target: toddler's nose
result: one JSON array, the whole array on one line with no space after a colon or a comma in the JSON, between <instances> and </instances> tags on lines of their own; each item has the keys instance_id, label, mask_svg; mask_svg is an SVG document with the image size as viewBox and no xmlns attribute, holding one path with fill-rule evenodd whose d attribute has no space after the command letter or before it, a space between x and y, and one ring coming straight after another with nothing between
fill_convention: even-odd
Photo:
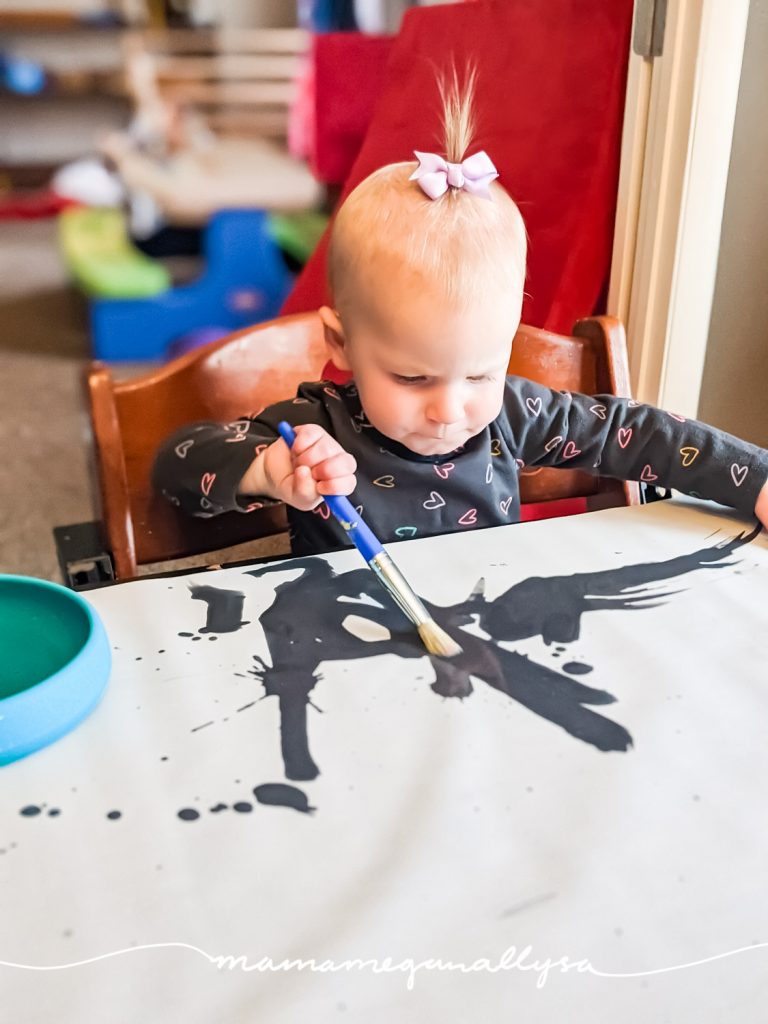
<instances>
[{"instance_id":1,"label":"toddler's nose","mask_svg":"<svg viewBox=\"0 0 768 1024\"><path fill-rule=\"evenodd\" d=\"M439 388L430 396L426 412L427 418L435 424L449 426L460 421L464 414L464 407L458 390L451 388Z\"/></svg>"}]
</instances>

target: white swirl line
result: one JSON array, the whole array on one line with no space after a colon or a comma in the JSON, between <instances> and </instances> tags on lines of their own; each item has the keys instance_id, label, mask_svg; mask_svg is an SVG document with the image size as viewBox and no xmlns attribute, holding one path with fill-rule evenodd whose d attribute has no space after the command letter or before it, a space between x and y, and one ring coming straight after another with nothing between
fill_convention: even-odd
<instances>
[{"instance_id":1,"label":"white swirl line","mask_svg":"<svg viewBox=\"0 0 768 1024\"><path fill-rule=\"evenodd\" d=\"M147 949L170 948L178 948L189 949L199 954L213 964L219 959L212 956L196 946L181 942L167 942L141 945L124 948L86 959L65 964L45 965L24 964L0 960L0 967L10 967L24 970L45 971L61 970L83 966L102 960Z\"/></svg>"},{"instance_id":2,"label":"white swirl line","mask_svg":"<svg viewBox=\"0 0 768 1024\"><path fill-rule=\"evenodd\" d=\"M634 978L666 973L699 966L739 954L750 951L768 947L768 941L748 946L742 947L695 961L652 970L634 972L618 973L600 971L590 963L588 972L597 976L609 978Z\"/></svg>"}]
</instances>

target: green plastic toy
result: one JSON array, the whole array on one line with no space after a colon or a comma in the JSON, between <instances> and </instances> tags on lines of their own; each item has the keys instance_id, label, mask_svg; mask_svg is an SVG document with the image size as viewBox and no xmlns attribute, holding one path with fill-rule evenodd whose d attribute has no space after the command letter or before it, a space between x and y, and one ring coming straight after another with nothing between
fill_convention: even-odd
<instances>
[{"instance_id":1,"label":"green plastic toy","mask_svg":"<svg viewBox=\"0 0 768 1024\"><path fill-rule=\"evenodd\" d=\"M281 249L302 265L308 261L328 225L329 217L324 213L313 211L303 211L296 213L269 213L269 226L270 234Z\"/></svg>"},{"instance_id":2,"label":"green plastic toy","mask_svg":"<svg viewBox=\"0 0 768 1024\"><path fill-rule=\"evenodd\" d=\"M166 291L171 285L169 273L163 265L146 256L133 246L127 234L124 215L121 210L110 208L74 208L63 211L59 218L59 243L62 256L75 282L89 296L103 298L134 298L154 296Z\"/></svg>"}]
</instances>

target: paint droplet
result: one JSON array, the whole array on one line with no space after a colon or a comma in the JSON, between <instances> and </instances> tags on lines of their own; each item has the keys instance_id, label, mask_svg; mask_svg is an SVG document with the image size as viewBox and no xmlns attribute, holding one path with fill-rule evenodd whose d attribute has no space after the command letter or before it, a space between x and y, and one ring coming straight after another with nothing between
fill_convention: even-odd
<instances>
[{"instance_id":1,"label":"paint droplet","mask_svg":"<svg viewBox=\"0 0 768 1024\"><path fill-rule=\"evenodd\" d=\"M568 662L562 666L564 671L573 675L582 675L587 674L593 671L593 667L584 663L572 662Z\"/></svg>"},{"instance_id":2,"label":"paint droplet","mask_svg":"<svg viewBox=\"0 0 768 1024\"><path fill-rule=\"evenodd\" d=\"M222 803L218 803L210 808L210 813L217 813L223 810L227 809L228 804Z\"/></svg>"},{"instance_id":3,"label":"paint droplet","mask_svg":"<svg viewBox=\"0 0 768 1024\"><path fill-rule=\"evenodd\" d=\"M59 808L52 808L48 810L48 815L54 817L60 815L61 812Z\"/></svg>"},{"instance_id":4,"label":"paint droplet","mask_svg":"<svg viewBox=\"0 0 768 1024\"><path fill-rule=\"evenodd\" d=\"M143 656L137 656L135 659L136 661L143 660L142 657Z\"/></svg>"},{"instance_id":5,"label":"paint droplet","mask_svg":"<svg viewBox=\"0 0 768 1024\"><path fill-rule=\"evenodd\" d=\"M22 816L29 817L35 816L41 813L41 808L35 805L27 805L21 809L20 813Z\"/></svg>"},{"instance_id":6,"label":"paint droplet","mask_svg":"<svg viewBox=\"0 0 768 1024\"><path fill-rule=\"evenodd\" d=\"M208 637L209 641L214 641L218 640L218 637L216 636L210 636Z\"/></svg>"},{"instance_id":7,"label":"paint droplet","mask_svg":"<svg viewBox=\"0 0 768 1024\"><path fill-rule=\"evenodd\" d=\"M316 809L309 805L307 795L297 787L281 783L266 783L253 788L253 794L260 803L269 805L290 807L303 813L312 813Z\"/></svg>"},{"instance_id":8,"label":"paint droplet","mask_svg":"<svg viewBox=\"0 0 768 1024\"><path fill-rule=\"evenodd\" d=\"M161 649L156 653L161 654L165 653L165 649Z\"/></svg>"},{"instance_id":9,"label":"paint droplet","mask_svg":"<svg viewBox=\"0 0 768 1024\"><path fill-rule=\"evenodd\" d=\"M160 760L162 761L166 761L168 760L168 756L161 756Z\"/></svg>"},{"instance_id":10,"label":"paint droplet","mask_svg":"<svg viewBox=\"0 0 768 1024\"><path fill-rule=\"evenodd\" d=\"M188 638L193 636L193 634L189 632L180 632L176 635L183 637Z\"/></svg>"},{"instance_id":11,"label":"paint droplet","mask_svg":"<svg viewBox=\"0 0 768 1024\"><path fill-rule=\"evenodd\" d=\"M106 817L111 820L118 820L122 815L120 811L116 810L113 810L107 813Z\"/></svg>"},{"instance_id":12,"label":"paint droplet","mask_svg":"<svg viewBox=\"0 0 768 1024\"><path fill-rule=\"evenodd\" d=\"M178 812L178 816L180 819L189 821L194 820L200 817L200 815L198 811L192 808L183 808Z\"/></svg>"},{"instance_id":13,"label":"paint droplet","mask_svg":"<svg viewBox=\"0 0 768 1024\"><path fill-rule=\"evenodd\" d=\"M245 801L241 801L233 804L233 810L240 813L249 813L253 810L251 803Z\"/></svg>"}]
</instances>

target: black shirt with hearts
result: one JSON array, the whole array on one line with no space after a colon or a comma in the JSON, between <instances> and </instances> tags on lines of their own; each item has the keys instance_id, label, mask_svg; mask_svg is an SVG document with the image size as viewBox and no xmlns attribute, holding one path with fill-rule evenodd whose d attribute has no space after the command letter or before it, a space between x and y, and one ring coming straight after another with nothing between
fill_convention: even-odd
<instances>
[{"instance_id":1,"label":"black shirt with hearts","mask_svg":"<svg viewBox=\"0 0 768 1024\"><path fill-rule=\"evenodd\" d=\"M553 390L521 377L507 376L503 409L496 420L456 451L444 456L421 456L380 434L366 419L354 383L338 385L325 381L301 384L295 397L228 424L196 423L181 429L163 443L153 469L153 484L166 498L192 515L206 517L233 510L245 513L275 502L261 495L239 496L236 489L257 452L278 438L277 423L283 419L294 425L317 423L327 430L357 461L357 486L350 499L382 542L454 532L515 522L520 518L519 476L546 467L560 467L670 487L753 514L757 497L768 476L768 452L699 422L613 395L592 396ZM349 539L324 502L310 513L288 508L291 544L294 554L309 554L349 545Z\"/></svg>"}]
</instances>

